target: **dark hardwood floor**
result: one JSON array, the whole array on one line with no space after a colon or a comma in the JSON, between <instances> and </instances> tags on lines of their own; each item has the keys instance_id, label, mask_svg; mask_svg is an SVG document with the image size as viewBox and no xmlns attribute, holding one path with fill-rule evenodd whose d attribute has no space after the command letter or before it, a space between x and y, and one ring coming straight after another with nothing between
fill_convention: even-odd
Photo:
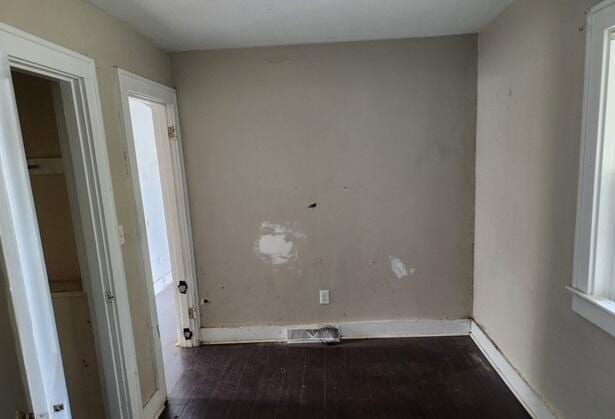
<instances>
[{"instance_id":1,"label":"dark hardwood floor","mask_svg":"<svg viewBox=\"0 0 615 419\"><path fill-rule=\"evenodd\" d=\"M169 391L169 405L160 418L452 418L494 418L501 419L530 417L516 399L468 336L348 341L336 346L269 344L220 345L178 350L174 368L182 368L176 385Z\"/></svg>"},{"instance_id":2,"label":"dark hardwood floor","mask_svg":"<svg viewBox=\"0 0 615 419\"><path fill-rule=\"evenodd\" d=\"M156 297L169 401L162 419L225 418L404 418L499 419L531 418L525 411L469 337L443 337L347 341L337 346L270 344L215 345L183 350L176 346L175 308L172 288L168 287Z\"/></svg>"}]
</instances>

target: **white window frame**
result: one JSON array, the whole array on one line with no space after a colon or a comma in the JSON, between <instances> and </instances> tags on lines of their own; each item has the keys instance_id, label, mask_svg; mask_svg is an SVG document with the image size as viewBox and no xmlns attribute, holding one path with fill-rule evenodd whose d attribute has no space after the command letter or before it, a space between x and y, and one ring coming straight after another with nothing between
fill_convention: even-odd
<instances>
[{"instance_id":1,"label":"white window frame","mask_svg":"<svg viewBox=\"0 0 615 419\"><path fill-rule=\"evenodd\" d=\"M585 72L585 87L583 107L583 123L580 156L580 169L573 274L573 285L567 289L572 293L572 310L615 337L615 169L615 135L606 135L615 131L615 106L607 106L607 96L612 95L615 104L615 70L610 64L615 50L608 41L615 39L615 0L606 0L592 8L588 13Z\"/></svg>"}]
</instances>

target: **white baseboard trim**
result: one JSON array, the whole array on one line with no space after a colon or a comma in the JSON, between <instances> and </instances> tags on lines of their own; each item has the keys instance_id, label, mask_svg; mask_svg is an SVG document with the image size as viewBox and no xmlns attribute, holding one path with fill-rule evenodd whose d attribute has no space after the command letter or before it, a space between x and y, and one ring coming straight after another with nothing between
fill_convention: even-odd
<instances>
[{"instance_id":1,"label":"white baseboard trim","mask_svg":"<svg viewBox=\"0 0 615 419\"><path fill-rule=\"evenodd\" d=\"M474 342L494 368L509 388L533 418L540 419L555 419L559 417L552 411L545 402L533 389L505 357L489 337L475 321L471 322L470 336Z\"/></svg>"},{"instance_id":2,"label":"white baseboard trim","mask_svg":"<svg viewBox=\"0 0 615 419\"><path fill-rule=\"evenodd\" d=\"M358 339L381 338L408 337L449 336L463 336L469 334L471 319L443 320L428 320L404 320L382 321L358 322L349 322L339 323L340 330L342 339Z\"/></svg>"},{"instance_id":3,"label":"white baseboard trim","mask_svg":"<svg viewBox=\"0 0 615 419\"><path fill-rule=\"evenodd\" d=\"M446 336L461 336L469 334L471 319L458 319L456 320L403 320L381 321L351 322L332 322L331 324L339 326L342 339L384 338L399 337ZM203 344L216 344L262 342L285 342L287 338L287 330L299 328L315 328L323 325L313 324L299 324L295 325L279 325L214 328L200 328L199 338Z\"/></svg>"}]
</instances>

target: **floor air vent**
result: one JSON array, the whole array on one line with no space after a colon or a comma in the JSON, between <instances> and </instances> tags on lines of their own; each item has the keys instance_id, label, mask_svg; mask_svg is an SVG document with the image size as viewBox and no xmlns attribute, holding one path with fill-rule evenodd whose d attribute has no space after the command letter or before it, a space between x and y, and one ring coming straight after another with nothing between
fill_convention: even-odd
<instances>
[{"instance_id":1,"label":"floor air vent","mask_svg":"<svg viewBox=\"0 0 615 419\"><path fill-rule=\"evenodd\" d=\"M288 344L313 343L335 344L340 342L340 333L338 328L334 326L326 326L316 329L288 329L287 332Z\"/></svg>"}]
</instances>

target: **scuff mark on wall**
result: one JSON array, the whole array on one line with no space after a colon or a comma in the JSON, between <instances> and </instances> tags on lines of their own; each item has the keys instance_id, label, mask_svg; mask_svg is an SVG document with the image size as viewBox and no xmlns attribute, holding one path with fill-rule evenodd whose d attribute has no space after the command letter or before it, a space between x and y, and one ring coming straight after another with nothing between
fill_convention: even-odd
<instances>
[{"instance_id":1,"label":"scuff mark on wall","mask_svg":"<svg viewBox=\"0 0 615 419\"><path fill-rule=\"evenodd\" d=\"M262 261L275 267L290 264L298 260L298 241L306 238L305 234L302 233L300 229L296 224L288 223L277 224L270 222L263 222L260 227L259 232L259 238L255 241L253 249L255 253Z\"/></svg>"},{"instance_id":2,"label":"scuff mark on wall","mask_svg":"<svg viewBox=\"0 0 615 419\"><path fill-rule=\"evenodd\" d=\"M396 275L399 280L415 273L415 268L411 268L408 270L405 264L398 258L393 256L389 256L391 267L392 272Z\"/></svg>"}]
</instances>

